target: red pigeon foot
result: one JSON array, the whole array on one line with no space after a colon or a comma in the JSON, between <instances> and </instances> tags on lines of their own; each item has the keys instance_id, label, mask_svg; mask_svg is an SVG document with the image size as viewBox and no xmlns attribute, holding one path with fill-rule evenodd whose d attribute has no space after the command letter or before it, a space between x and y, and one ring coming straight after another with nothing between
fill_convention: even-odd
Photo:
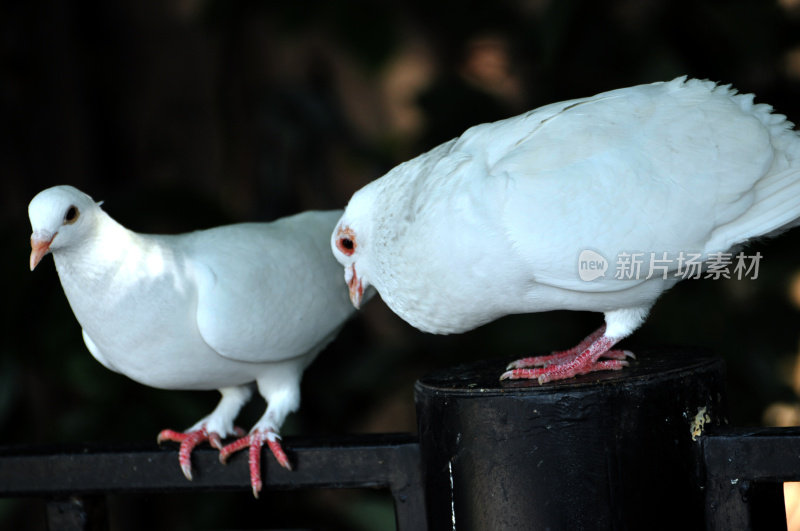
<instances>
[{"instance_id":1,"label":"red pigeon foot","mask_svg":"<svg viewBox=\"0 0 800 531\"><path fill-rule=\"evenodd\" d=\"M537 367L545 368L553 365L563 365L574 360L604 334L606 327L607 326L603 325L575 347L567 350L555 352L551 354L547 355L528 357L511 362L506 368L511 369L536 368ZM609 350L601 355L601 358L608 360L620 360L624 361L628 358L635 358L635 356L631 351L619 350Z\"/></svg>"},{"instance_id":2,"label":"red pigeon foot","mask_svg":"<svg viewBox=\"0 0 800 531\"><path fill-rule=\"evenodd\" d=\"M512 362L509 366L509 370L502 374L500 379L537 379L540 384L572 377L597 371L610 370L618 370L628 365L626 358L634 356L630 351L614 350L609 350L619 340L605 335L605 326L588 337L575 348L545 356L526 358Z\"/></svg>"},{"instance_id":3,"label":"red pigeon foot","mask_svg":"<svg viewBox=\"0 0 800 531\"><path fill-rule=\"evenodd\" d=\"M249 465L252 489L254 497L257 499L262 488L261 471L260 463L261 461L261 450L264 442L265 442L280 465L288 470L292 470L292 467L280 443L280 436L274 431L270 429L256 429L249 434L223 447L220 451L220 462L225 463L230 455L246 447L249 447Z\"/></svg>"},{"instance_id":4,"label":"red pigeon foot","mask_svg":"<svg viewBox=\"0 0 800 531\"><path fill-rule=\"evenodd\" d=\"M162 430L157 437L158 445L165 441L171 441L180 443L179 454L179 464L184 475L188 480L192 480L191 465L191 453L196 446L203 442L208 441L211 446L222 451L223 447L221 440L221 436L215 432L209 432L204 425L200 429L183 432L179 432L169 429ZM236 427L234 429L237 436L243 435L244 431L240 428Z\"/></svg>"}]
</instances>

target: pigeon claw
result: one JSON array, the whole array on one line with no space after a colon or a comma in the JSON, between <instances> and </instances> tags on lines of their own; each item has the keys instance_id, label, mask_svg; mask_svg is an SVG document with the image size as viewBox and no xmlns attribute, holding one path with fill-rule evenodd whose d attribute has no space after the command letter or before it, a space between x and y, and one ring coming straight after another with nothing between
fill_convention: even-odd
<instances>
[{"instance_id":1,"label":"pigeon claw","mask_svg":"<svg viewBox=\"0 0 800 531\"><path fill-rule=\"evenodd\" d=\"M162 431L158 434L157 441L160 444L165 441L171 441L180 443L179 452L179 465L185 477L190 481L193 479L191 468L191 454L195 447L204 442L208 441L213 448L222 449L221 437L218 433L210 432L203 426L201 429L184 432L178 432L167 429Z\"/></svg>"},{"instance_id":2,"label":"pigeon claw","mask_svg":"<svg viewBox=\"0 0 800 531\"><path fill-rule=\"evenodd\" d=\"M600 360L596 362L585 365L577 364L573 363L561 365L552 365L547 367L527 368L521 368L508 370L500 376L500 380L536 379L539 384L570 378L580 375L598 371L619 370L630 364L624 360L613 359L609 360Z\"/></svg>"},{"instance_id":3,"label":"pigeon claw","mask_svg":"<svg viewBox=\"0 0 800 531\"><path fill-rule=\"evenodd\" d=\"M221 450L224 446L222 442L221 437L218 433L210 433L208 439L209 445L217 450Z\"/></svg>"},{"instance_id":4,"label":"pigeon claw","mask_svg":"<svg viewBox=\"0 0 800 531\"><path fill-rule=\"evenodd\" d=\"M267 444L273 455L276 459L279 464L284 468L291 471L293 468L279 441L279 436L276 440L267 439Z\"/></svg>"},{"instance_id":5,"label":"pigeon claw","mask_svg":"<svg viewBox=\"0 0 800 531\"><path fill-rule=\"evenodd\" d=\"M506 368L507 370L537 367L543 368L554 365L558 365L570 362L576 359L579 353L571 351L566 351L562 352L558 352L547 355L538 356L523 358L510 363Z\"/></svg>"},{"instance_id":6,"label":"pigeon claw","mask_svg":"<svg viewBox=\"0 0 800 531\"><path fill-rule=\"evenodd\" d=\"M500 380L512 379L536 379L541 385L550 381L561 380L596 371L619 370L628 365L627 358L633 358L633 352L622 350L609 350L618 340L605 335L605 328L601 327L577 346L566 351L558 352L549 355L524 358L511 363L500 377Z\"/></svg>"},{"instance_id":7,"label":"pigeon claw","mask_svg":"<svg viewBox=\"0 0 800 531\"><path fill-rule=\"evenodd\" d=\"M222 451L225 445L223 444L221 436L217 433L213 432L210 432L208 441L210 445L217 450ZM234 437L243 437L246 433L243 429L237 426L234 426Z\"/></svg>"},{"instance_id":8,"label":"pigeon claw","mask_svg":"<svg viewBox=\"0 0 800 531\"><path fill-rule=\"evenodd\" d=\"M291 464L280 443L280 436L273 430L262 430L258 429L245 436L223 447L220 452L220 462L225 463L231 454L247 447L249 448L249 469L251 481L251 486L254 497L258 498L263 485L261 477L261 450L265 441L279 465L288 470L292 470Z\"/></svg>"},{"instance_id":9,"label":"pigeon claw","mask_svg":"<svg viewBox=\"0 0 800 531\"><path fill-rule=\"evenodd\" d=\"M507 371L504 375L511 372L512 369L535 368L544 368L556 365L562 365L578 359L580 352L571 351L558 352L553 354L523 358L512 362L506 367ZM615 360L636 359L634 353L628 350L610 350L602 354L603 359Z\"/></svg>"},{"instance_id":10,"label":"pigeon claw","mask_svg":"<svg viewBox=\"0 0 800 531\"><path fill-rule=\"evenodd\" d=\"M161 445L164 441L168 441L181 442L185 434L169 429L165 429L160 432L157 437L157 444Z\"/></svg>"}]
</instances>

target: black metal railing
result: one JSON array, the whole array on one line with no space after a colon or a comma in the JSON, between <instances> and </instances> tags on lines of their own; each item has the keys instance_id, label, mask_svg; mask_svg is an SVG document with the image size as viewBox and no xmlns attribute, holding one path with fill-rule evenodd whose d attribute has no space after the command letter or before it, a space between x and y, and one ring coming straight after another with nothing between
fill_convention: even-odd
<instances>
[{"instance_id":1,"label":"black metal railing","mask_svg":"<svg viewBox=\"0 0 800 531\"><path fill-rule=\"evenodd\" d=\"M781 482L800 480L800 428L738 429L725 426L724 365L716 358L674 350L643 355L624 375L607 374L551 386L498 382L496 376L504 361L487 361L432 374L418 381L415 392L420 435L363 435L322 441L288 437L283 442L292 459L294 471L284 470L267 453L262 464L265 496L273 489L372 488L388 490L393 497L398 531L423 531L427 529L630 528L658 528L659 522L680 529L736 530L786 528ZM194 481L187 481L179 471L175 447L129 446L34 446L0 447L0 497L36 497L44 499L50 531L103 529L105 494L239 490L251 495L245 453L233 457L227 466L219 463L217 450L200 446L192 454Z\"/></svg>"},{"instance_id":2,"label":"black metal railing","mask_svg":"<svg viewBox=\"0 0 800 531\"><path fill-rule=\"evenodd\" d=\"M154 445L136 446L81 446L66 447L0 447L0 497L31 496L47 499L47 518L50 531L95 529L104 527L92 521L94 516L106 512L96 506L103 503L98 494L178 491L239 490L250 492L249 476L243 470L247 452L232 458L227 466L219 462L218 451L207 447L195 449L192 455L194 479L188 482L176 464L177 457L175 448L160 448ZM426 529L418 442L409 434L367 435L327 440L323 443L287 437L283 443L292 456L294 471L283 469L271 459L264 459L262 478L265 490L317 488L387 488L393 496L398 531L414 531Z\"/></svg>"},{"instance_id":3,"label":"black metal railing","mask_svg":"<svg viewBox=\"0 0 800 531\"><path fill-rule=\"evenodd\" d=\"M707 528L711 530L740 529L786 529L783 490L783 481L800 481L800 427L787 428L760 428L756 429L728 428L699 439L705 471L705 515Z\"/></svg>"}]
</instances>

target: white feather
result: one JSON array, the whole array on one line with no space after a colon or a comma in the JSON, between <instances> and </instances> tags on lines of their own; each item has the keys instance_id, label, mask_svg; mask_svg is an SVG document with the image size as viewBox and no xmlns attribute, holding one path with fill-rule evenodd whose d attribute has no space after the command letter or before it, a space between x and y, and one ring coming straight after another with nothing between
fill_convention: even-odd
<instances>
[{"instance_id":1,"label":"white feather","mask_svg":"<svg viewBox=\"0 0 800 531\"><path fill-rule=\"evenodd\" d=\"M65 294L80 325L89 352L105 366L149 386L168 389L220 389L224 398L215 412L201 421L219 429L220 436L232 435L234 417L250 395L248 384L256 382L269 407L255 428L278 430L288 414L299 407L299 383L304 369L333 338L353 311L341 282L340 270L328 251L328 235L341 211L309 212L267 223L238 224L173 236L137 234L114 222L89 196L68 185L43 190L28 205L33 232L55 234L50 247ZM64 224L64 214L71 205L81 212L75 224Z\"/></svg>"},{"instance_id":2,"label":"white feather","mask_svg":"<svg viewBox=\"0 0 800 531\"><path fill-rule=\"evenodd\" d=\"M679 253L699 253L703 259L753 238L793 226L800 215L800 138L790 122L764 104L753 104L753 95L739 95L729 87L683 77L674 80L611 91L587 98L552 104L509 119L473 127L459 137L401 165L355 193L333 235L345 227L355 234L356 252L350 257L333 250L339 261L373 286L394 312L417 328L434 333L460 333L507 314L564 309L604 312L614 338L624 337L640 326L657 297L680 278L615 279L613 272L588 283L578 275L578 255L588 249L605 257L612 267L620 253L642 252L646 259L642 267L647 272L649 253L666 254L674 274Z\"/></svg>"}]
</instances>

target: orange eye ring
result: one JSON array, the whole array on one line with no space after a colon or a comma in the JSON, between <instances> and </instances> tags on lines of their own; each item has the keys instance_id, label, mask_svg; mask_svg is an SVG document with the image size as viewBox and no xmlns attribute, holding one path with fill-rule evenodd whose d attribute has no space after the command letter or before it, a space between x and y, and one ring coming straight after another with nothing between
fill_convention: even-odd
<instances>
[{"instance_id":1,"label":"orange eye ring","mask_svg":"<svg viewBox=\"0 0 800 531\"><path fill-rule=\"evenodd\" d=\"M353 255L357 246L354 232L349 228L340 228L337 235L336 246L340 252L347 256Z\"/></svg>"},{"instance_id":2,"label":"orange eye ring","mask_svg":"<svg viewBox=\"0 0 800 531\"><path fill-rule=\"evenodd\" d=\"M348 256L353 255L355 248L355 244L353 240L347 237L342 237L337 240L337 248L344 254Z\"/></svg>"}]
</instances>

